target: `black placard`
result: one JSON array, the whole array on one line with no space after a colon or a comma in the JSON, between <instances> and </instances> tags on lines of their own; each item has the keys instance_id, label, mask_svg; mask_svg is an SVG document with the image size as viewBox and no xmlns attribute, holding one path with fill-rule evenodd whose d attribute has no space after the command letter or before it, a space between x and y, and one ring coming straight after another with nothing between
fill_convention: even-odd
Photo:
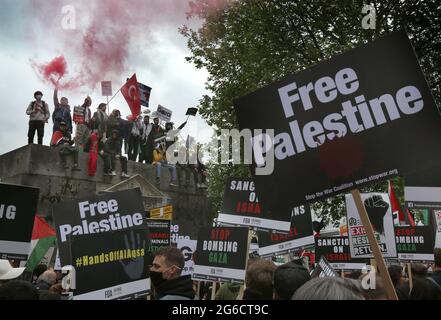
<instances>
[{"instance_id":1,"label":"black placard","mask_svg":"<svg viewBox=\"0 0 441 320\"><path fill-rule=\"evenodd\" d=\"M136 299L147 295L150 290L148 251L148 229L137 229L91 234L79 236L71 236L70 241L73 263L75 270L75 283L74 298L80 300L103 300L126 299Z\"/></svg>"},{"instance_id":2,"label":"black placard","mask_svg":"<svg viewBox=\"0 0 441 320\"><path fill-rule=\"evenodd\" d=\"M71 236L77 236L122 230L136 229L145 226L145 215L141 193L139 188L107 193L82 199L68 200L60 203L53 206L53 214L57 235L57 242L59 250L60 259L62 266L71 265L71 256L67 239Z\"/></svg>"},{"instance_id":3,"label":"black placard","mask_svg":"<svg viewBox=\"0 0 441 320\"><path fill-rule=\"evenodd\" d=\"M255 230L266 231L271 231L275 230L283 232L288 232L291 224L291 209L284 212L272 212L262 203L258 199L254 183L252 179L236 178L229 178L225 187L222 205L217 221L222 225L243 226L250 227Z\"/></svg>"},{"instance_id":4,"label":"black placard","mask_svg":"<svg viewBox=\"0 0 441 320\"><path fill-rule=\"evenodd\" d=\"M33 226L36 213L39 195L39 188L17 185L0 183L0 259L21 260L27 260L29 252Z\"/></svg>"},{"instance_id":5,"label":"black placard","mask_svg":"<svg viewBox=\"0 0 441 320\"><path fill-rule=\"evenodd\" d=\"M435 103L405 31L397 31L370 43L359 47L283 79L236 100L234 104L240 129L274 129L274 144L258 131L253 131L253 162L251 169L260 201L268 205L271 210L280 211L309 202L314 202L353 189L398 175L405 175L437 161L441 158L441 122ZM271 170L271 154L260 151L271 150L271 145L275 145L274 170ZM269 169L265 172L256 172L257 166ZM411 150L404 157L403 150ZM268 156L267 162L262 156Z\"/></svg>"},{"instance_id":6,"label":"black placard","mask_svg":"<svg viewBox=\"0 0 441 320\"><path fill-rule=\"evenodd\" d=\"M240 227L220 227L218 228L201 228L198 233L197 248L194 254L194 266L193 279L214 281L244 283L248 250L248 228Z\"/></svg>"},{"instance_id":7,"label":"black placard","mask_svg":"<svg viewBox=\"0 0 441 320\"><path fill-rule=\"evenodd\" d=\"M290 232L287 234L272 233L262 232L258 232L259 255L263 257L267 257L275 255L279 255L298 250L309 245L314 244L314 240L311 214L309 205L303 205L292 210L291 225Z\"/></svg>"},{"instance_id":8,"label":"black placard","mask_svg":"<svg viewBox=\"0 0 441 320\"><path fill-rule=\"evenodd\" d=\"M318 261L323 256L328 262L335 270L355 270L362 269L365 265L369 263L369 259L352 258L350 253L349 238L346 236L336 236L334 237L317 237L315 240L315 257Z\"/></svg>"},{"instance_id":9,"label":"black placard","mask_svg":"<svg viewBox=\"0 0 441 320\"><path fill-rule=\"evenodd\" d=\"M421 262L434 261L434 236L432 227L428 226L395 226L395 239L397 248L398 258L401 262L412 261L417 261Z\"/></svg>"}]
</instances>

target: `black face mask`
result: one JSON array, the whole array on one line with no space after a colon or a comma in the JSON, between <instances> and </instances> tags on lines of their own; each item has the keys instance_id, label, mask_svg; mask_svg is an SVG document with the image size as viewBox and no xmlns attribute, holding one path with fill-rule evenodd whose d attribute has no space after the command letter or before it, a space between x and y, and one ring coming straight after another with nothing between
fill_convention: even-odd
<instances>
[{"instance_id":1,"label":"black face mask","mask_svg":"<svg viewBox=\"0 0 441 320\"><path fill-rule=\"evenodd\" d=\"M150 271L150 275L151 283L157 288L162 284L167 281L167 280L163 278L163 274L162 272Z\"/></svg>"}]
</instances>

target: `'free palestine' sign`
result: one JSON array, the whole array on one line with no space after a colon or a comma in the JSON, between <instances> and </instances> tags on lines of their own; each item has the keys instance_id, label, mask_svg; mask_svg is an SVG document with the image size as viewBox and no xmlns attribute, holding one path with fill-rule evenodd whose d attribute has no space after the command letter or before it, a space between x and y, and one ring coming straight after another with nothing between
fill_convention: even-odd
<instances>
[{"instance_id":1,"label":"'free palestine' sign","mask_svg":"<svg viewBox=\"0 0 441 320\"><path fill-rule=\"evenodd\" d=\"M310 68L289 76L234 101L235 108L241 130L248 129L252 130L253 163L251 169L259 200L269 206L270 210L281 212L308 202L313 202L369 184L415 171L420 164L428 165L441 159L441 121L433 98L417 60L411 44L404 31L398 31L320 63ZM403 157L403 150L411 151Z\"/></svg>"}]
</instances>

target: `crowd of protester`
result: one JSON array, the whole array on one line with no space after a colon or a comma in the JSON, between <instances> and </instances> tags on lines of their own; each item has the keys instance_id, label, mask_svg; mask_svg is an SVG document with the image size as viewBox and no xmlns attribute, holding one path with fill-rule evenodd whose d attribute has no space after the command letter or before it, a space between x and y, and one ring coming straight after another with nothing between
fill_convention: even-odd
<instances>
[{"instance_id":1,"label":"crowd of protester","mask_svg":"<svg viewBox=\"0 0 441 320\"><path fill-rule=\"evenodd\" d=\"M184 257L181 251L174 247L165 247L156 252L150 269L151 293L149 299L158 300L211 300L215 289L214 300L387 300L387 295L381 274L375 277L375 286L370 285L367 289L362 284L363 277L368 276L359 271L343 274L339 277L319 277L311 278L311 272L300 258L278 266L271 260L254 257L249 259L246 274L244 290L239 284L228 283L220 284L213 289L213 282L203 282L193 281L190 275L182 275L185 263ZM61 273L39 264L33 271L33 277L31 281L18 280L25 268L13 268L7 260L0 260L0 300L39 300L51 300L62 299ZM441 300L441 249L435 249L434 253L435 259L434 263L429 266L422 264L412 264L412 281L408 280L408 275L400 265L390 265L388 270L398 296L399 300Z\"/></svg>"},{"instance_id":2,"label":"crowd of protester","mask_svg":"<svg viewBox=\"0 0 441 320\"><path fill-rule=\"evenodd\" d=\"M101 102L94 113L91 112L92 101L91 97L86 97L82 105L75 108L75 116L72 116L71 108L66 97L58 98L58 90L56 89L53 96L54 110L52 114L53 130L50 145L59 150L61 165L68 171L68 158L72 158L73 165L72 170L77 171L81 170L78 161L80 152L89 152L88 175L95 176L97 169L97 163L100 156L104 162L104 176L116 176L116 163L121 162L121 178L129 178L127 160L153 165L156 167L156 182L159 186L162 168L167 168L170 172L170 186L190 186L190 176L194 177L194 185L200 189L206 188L206 167L199 161L195 164L172 164L167 159L167 151L174 144L175 140L167 139L167 135L173 128L173 123L167 122L163 128L158 117L154 117L151 124L149 115L123 118L119 110L115 109L108 116L106 112L107 104ZM43 92L37 91L34 95L35 100L30 103L26 111L29 116L28 143L33 145L36 132L37 134L38 144L43 144L44 127L51 117L49 106L43 99ZM73 124L76 124L76 131L73 139Z\"/></svg>"}]
</instances>

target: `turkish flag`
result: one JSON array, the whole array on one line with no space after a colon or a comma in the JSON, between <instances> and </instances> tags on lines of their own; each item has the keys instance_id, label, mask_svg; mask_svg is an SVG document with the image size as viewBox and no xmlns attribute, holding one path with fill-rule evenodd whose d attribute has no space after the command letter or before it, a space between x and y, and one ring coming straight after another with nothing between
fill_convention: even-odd
<instances>
[{"instance_id":1,"label":"turkish flag","mask_svg":"<svg viewBox=\"0 0 441 320\"><path fill-rule=\"evenodd\" d=\"M121 92L126 100L131 111L133 117L137 117L140 113L141 106L140 101L140 97L139 88L136 76L136 74L134 74L126 83L121 89Z\"/></svg>"}]
</instances>

